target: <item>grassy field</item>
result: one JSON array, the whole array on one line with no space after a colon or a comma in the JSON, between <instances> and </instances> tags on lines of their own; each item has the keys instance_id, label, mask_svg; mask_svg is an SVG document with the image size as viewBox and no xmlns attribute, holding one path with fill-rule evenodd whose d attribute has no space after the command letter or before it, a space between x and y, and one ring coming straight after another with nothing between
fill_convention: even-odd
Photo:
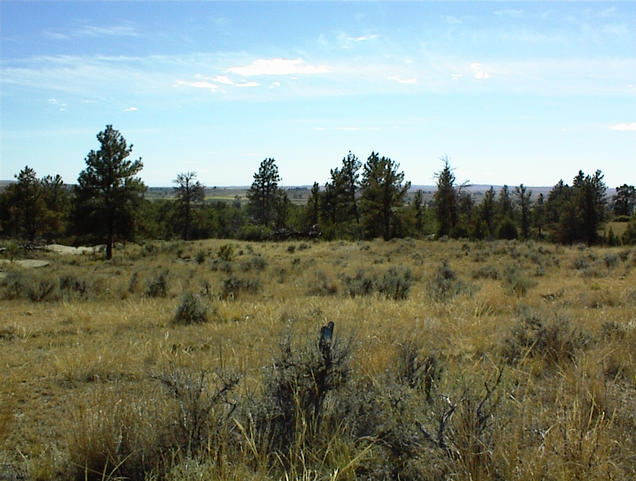
<instances>
[{"instance_id":1,"label":"grassy field","mask_svg":"<svg viewBox=\"0 0 636 481\"><path fill-rule=\"evenodd\" d=\"M6 274L0 281L0 479L335 480L425 479L436 480L629 480L636 470L636 328L636 250L510 242L473 243L403 240L387 242L249 243L236 241L158 242L120 247L110 263L89 255L67 256L38 253L52 262L48 267L28 270L2 264ZM334 321L333 340L319 343L321 326Z\"/></svg>"}]
</instances>

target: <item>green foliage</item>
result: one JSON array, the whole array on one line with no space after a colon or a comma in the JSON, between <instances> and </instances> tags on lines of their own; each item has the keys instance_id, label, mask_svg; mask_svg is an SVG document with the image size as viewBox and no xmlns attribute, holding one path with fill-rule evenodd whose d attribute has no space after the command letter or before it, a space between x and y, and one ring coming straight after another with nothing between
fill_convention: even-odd
<instances>
[{"instance_id":1,"label":"green foliage","mask_svg":"<svg viewBox=\"0 0 636 481\"><path fill-rule=\"evenodd\" d=\"M106 258L111 260L113 244L116 239L131 239L139 223L138 216L141 203L146 187L137 175L143 167L141 159L132 161L128 159L132 151L132 144L129 148L121 133L108 124L105 130L96 135L101 147L98 151L91 150L85 159L86 169L79 173L78 184L75 188L75 204L74 211L75 227L79 233L95 235L106 244Z\"/></svg>"},{"instance_id":2,"label":"green foliage","mask_svg":"<svg viewBox=\"0 0 636 481\"><path fill-rule=\"evenodd\" d=\"M277 206L281 201L282 197L279 191L278 184L281 179L278 172L278 168L273 158L266 158L261 163L258 171L254 175L254 180L247 194L249 201L249 210L256 224L265 227L272 227L275 219Z\"/></svg>"},{"instance_id":3,"label":"green foliage","mask_svg":"<svg viewBox=\"0 0 636 481\"><path fill-rule=\"evenodd\" d=\"M396 208L400 207L412 183L404 181L404 172L398 172L399 164L386 157L379 157L378 153L372 152L363 168L361 187L361 197L360 202L366 231L369 237L376 237L381 235L385 240L389 240L394 234L395 226L398 221Z\"/></svg>"},{"instance_id":4,"label":"green foliage","mask_svg":"<svg viewBox=\"0 0 636 481\"><path fill-rule=\"evenodd\" d=\"M190 239L193 226L194 215L202 209L205 195L205 187L196 179L197 175L194 171L179 174L174 182L178 185L174 189L176 196L176 207L174 221L177 228L180 228L182 239L186 240Z\"/></svg>"},{"instance_id":5,"label":"green foliage","mask_svg":"<svg viewBox=\"0 0 636 481\"><path fill-rule=\"evenodd\" d=\"M518 235L517 228L513 220L509 217L505 217L501 219L497 228L497 238L509 240L516 239Z\"/></svg>"},{"instance_id":6,"label":"green foliage","mask_svg":"<svg viewBox=\"0 0 636 481\"><path fill-rule=\"evenodd\" d=\"M50 239L63 232L65 226L64 222L68 211L69 196L60 176L51 177L50 175L38 180L36 176L36 171L26 165L25 168L16 175L17 182L8 186L0 195L0 232L25 239L29 243L33 244L41 236Z\"/></svg>"},{"instance_id":7,"label":"green foliage","mask_svg":"<svg viewBox=\"0 0 636 481\"><path fill-rule=\"evenodd\" d=\"M636 188L632 185L623 184L623 185L616 188L616 194L613 198L612 207L615 216L625 216L629 217L635 213L636 203Z\"/></svg>"},{"instance_id":8,"label":"green foliage","mask_svg":"<svg viewBox=\"0 0 636 481\"><path fill-rule=\"evenodd\" d=\"M443 168L440 172L436 173L437 181L437 188L434 199L436 216L438 227L436 234L438 238L445 236L450 236L452 230L457 223L458 218L457 205L457 191L455 187L455 176L450 166L449 159L443 156L442 160L444 164Z\"/></svg>"},{"instance_id":9,"label":"green foliage","mask_svg":"<svg viewBox=\"0 0 636 481\"><path fill-rule=\"evenodd\" d=\"M629 222L626 229L621 238L624 245L636 245L636 216L633 216Z\"/></svg>"}]
</instances>

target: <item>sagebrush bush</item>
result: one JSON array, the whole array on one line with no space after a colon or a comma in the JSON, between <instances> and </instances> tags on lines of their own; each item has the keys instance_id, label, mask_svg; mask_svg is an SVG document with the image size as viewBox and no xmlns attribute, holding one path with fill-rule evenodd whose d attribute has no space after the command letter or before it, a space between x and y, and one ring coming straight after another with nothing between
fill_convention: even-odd
<instances>
[{"instance_id":1,"label":"sagebrush bush","mask_svg":"<svg viewBox=\"0 0 636 481\"><path fill-rule=\"evenodd\" d=\"M388 299L398 300L402 300L407 298L413 280L412 271L408 268L398 267L392 266L383 274L382 278L377 281L377 289L379 293Z\"/></svg>"},{"instance_id":2,"label":"sagebrush bush","mask_svg":"<svg viewBox=\"0 0 636 481\"><path fill-rule=\"evenodd\" d=\"M526 295L529 289L537 285L537 281L530 279L520 267L516 266L509 266L505 268L502 281L505 291L511 294L521 297Z\"/></svg>"},{"instance_id":3,"label":"sagebrush bush","mask_svg":"<svg viewBox=\"0 0 636 481\"><path fill-rule=\"evenodd\" d=\"M353 277L343 275L342 282L349 296L354 298L356 297L371 295L376 289L377 278L375 274L360 268Z\"/></svg>"},{"instance_id":4,"label":"sagebrush bush","mask_svg":"<svg viewBox=\"0 0 636 481\"><path fill-rule=\"evenodd\" d=\"M590 342L590 336L566 319L558 316L543 320L540 315L534 312L528 312L523 314L506 339L503 350L504 359L510 363L518 363L527 358L542 358L548 366L555 366L566 361L574 359L578 352L588 346Z\"/></svg>"},{"instance_id":5,"label":"sagebrush bush","mask_svg":"<svg viewBox=\"0 0 636 481\"><path fill-rule=\"evenodd\" d=\"M314 273L314 278L309 281L307 292L308 295L319 296L328 296L337 294L338 290L338 286L335 280L331 278L322 270L316 270Z\"/></svg>"},{"instance_id":6,"label":"sagebrush bush","mask_svg":"<svg viewBox=\"0 0 636 481\"><path fill-rule=\"evenodd\" d=\"M477 269L472 272L472 278L477 280L478 279L489 279L496 280L500 279L500 274L499 270L495 267L491 265L486 265Z\"/></svg>"},{"instance_id":7,"label":"sagebrush bush","mask_svg":"<svg viewBox=\"0 0 636 481\"><path fill-rule=\"evenodd\" d=\"M25 299L33 302L52 301L58 301L61 297L61 293L59 287L59 281L57 277L48 273L39 273L20 271L10 271L0 282L2 289L2 297L9 300L14 299Z\"/></svg>"},{"instance_id":8,"label":"sagebrush bush","mask_svg":"<svg viewBox=\"0 0 636 481\"><path fill-rule=\"evenodd\" d=\"M264 256L259 254L255 254L250 258L242 262L241 262L240 266L242 271L251 271L249 270L263 271L267 267L268 263Z\"/></svg>"},{"instance_id":9,"label":"sagebrush bush","mask_svg":"<svg viewBox=\"0 0 636 481\"><path fill-rule=\"evenodd\" d=\"M180 324L194 324L203 323L208 321L208 306L202 301L200 297L189 292L182 295L180 302L173 318L173 323Z\"/></svg>"},{"instance_id":10,"label":"sagebrush bush","mask_svg":"<svg viewBox=\"0 0 636 481\"><path fill-rule=\"evenodd\" d=\"M223 280L223 284L221 296L222 299L232 299L236 300L241 292L254 294L259 292L261 288L261 282L257 279L245 278L232 276Z\"/></svg>"},{"instance_id":11,"label":"sagebrush bush","mask_svg":"<svg viewBox=\"0 0 636 481\"><path fill-rule=\"evenodd\" d=\"M444 260L437 270L435 275L429 284L429 292L434 299L440 301L445 301L450 299L461 293L470 291L469 286L463 282L451 268L447 260Z\"/></svg>"},{"instance_id":12,"label":"sagebrush bush","mask_svg":"<svg viewBox=\"0 0 636 481\"><path fill-rule=\"evenodd\" d=\"M326 398L333 391L340 389L350 380L350 361L353 343L351 338L344 340L337 336L330 334L328 339L323 340L317 328L315 333L303 340L294 342L289 331L282 341L279 354L272 364L263 381L265 388L264 396L256 407L255 417L260 441L274 448L284 455L294 442L309 442L320 435L321 423L325 415L324 408ZM308 432L299 431L300 425L307 425ZM297 439L301 433L307 439Z\"/></svg>"},{"instance_id":13,"label":"sagebrush bush","mask_svg":"<svg viewBox=\"0 0 636 481\"><path fill-rule=\"evenodd\" d=\"M168 292L168 276L169 274L167 270L160 270L154 274L151 278L146 280L146 286L145 295L148 297L166 297Z\"/></svg>"},{"instance_id":14,"label":"sagebrush bush","mask_svg":"<svg viewBox=\"0 0 636 481\"><path fill-rule=\"evenodd\" d=\"M194 454L207 445L222 445L227 441L218 438L224 435L230 423L230 417L235 408L236 404L232 398L234 390L241 378L237 373L221 370L216 371L213 376L204 370L196 371L183 367L172 366L169 370L152 375L155 379L159 380L168 391L176 402L178 407L178 416L171 425L170 439L172 444L180 450L188 454Z\"/></svg>"},{"instance_id":15,"label":"sagebrush bush","mask_svg":"<svg viewBox=\"0 0 636 481\"><path fill-rule=\"evenodd\" d=\"M231 244L225 244L220 246L217 253L218 258L224 261L229 262L234 261L235 253L235 247Z\"/></svg>"}]
</instances>

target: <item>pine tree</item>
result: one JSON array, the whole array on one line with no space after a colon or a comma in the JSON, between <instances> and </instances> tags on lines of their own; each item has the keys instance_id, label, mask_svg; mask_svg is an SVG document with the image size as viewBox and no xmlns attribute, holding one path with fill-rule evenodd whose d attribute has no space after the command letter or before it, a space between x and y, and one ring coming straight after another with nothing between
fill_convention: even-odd
<instances>
[{"instance_id":1,"label":"pine tree","mask_svg":"<svg viewBox=\"0 0 636 481\"><path fill-rule=\"evenodd\" d=\"M133 145L129 146L120 132L109 125L96 136L101 146L99 150L91 150L85 159L86 169L80 172L75 190L75 210L74 215L76 227L79 232L95 235L106 244L106 259L112 259L113 242L117 239L128 239L133 237L139 221L138 216L139 209L146 187L137 174L144 168L141 159L129 160Z\"/></svg>"},{"instance_id":2,"label":"pine tree","mask_svg":"<svg viewBox=\"0 0 636 481\"><path fill-rule=\"evenodd\" d=\"M186 240L190 239L193 221L193 213L194 209L202 207L205 196L205 186L196 180L197 174L194 172L185 172L177 175L175 182L177 185L174 189L176 196L176 206L177 204L175 223L180 227L182 239Z\"/></svg>"},{"instance_id":3,"label":"pine tree","mask_svg":"<svg viewBox=\"0 0 636 481\"><path fill-rule=\"evenodd\" d=\"M279 175L278 168L273 158L266 158L261 163L258 171L254 175L254 180L247 194L249 202L249 210L256 223L262 226L268 227L272 227L276 216L276 205L280 198L278 184L281 179Z\"/></svg>"},{"instance_id":4,"label":"pine tree","mask_svg":"<svg viewBox=\"0 0 636 481\"><path fill-rule=\"evenodd\" d=\"M361 208L365 222L365 226L368 234L373 237L382 235L385 240L389 240L392 236L392 229L395 225L397 218L396 208L402 205L404 198L412 183L404 181L404 172L398 172L399 164L386 157L380 157L377 153L372 152L363 168L361 187Z\"/></svg>"},{"instance_id":5,"label":"pine tree","mask_svg":"<svg viewBox=\"0 0 636 481\"><path fill-rule=\"evenodd\" d=\"M435 213L438 224L437 233L437 237L449 236L457 223L457 190L455 186L455 177L450 166L449 159L445 157L441 159L445 165L440 172L436 173L437 181L437 190L434 195Z\"/></svg>"}]
</instances>

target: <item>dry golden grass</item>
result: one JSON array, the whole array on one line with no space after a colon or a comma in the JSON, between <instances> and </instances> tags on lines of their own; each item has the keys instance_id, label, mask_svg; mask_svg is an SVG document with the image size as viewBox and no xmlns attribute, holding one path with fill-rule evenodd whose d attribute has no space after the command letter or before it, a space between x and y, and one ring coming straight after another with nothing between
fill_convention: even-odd
<instances>
[{"instance_id":1,"label":"dry golden grass","mask_svg":"<svg viewBox=\"0 0 636 481\"><path fill-rule=\"evenodd\" d=\"M398 347L413 340L422 354L434 354L444 369L438 390L457 403L452 434L457 445L466 449L448 460L423 442L420 456L434 456L437 475L454 472L457 479L628 479L636 468L634 430L636 426L636 370L633 363L636 340L636 250L553 246L548 244L432 242L409 240L394 241L254 244L235 241L160 242L120 249L111 263L92 257L53 257L51 266L37 271L16 271L27 278L53 280L55 286L42 302L8 296L7 277L0 286L0 346L2 369L0 388L0 465L0 473L18 473L32 479L69 478L78 459L91 459L104 470L85 476L108 479L122 460L112 454L126 425L130 443L158 450L159 426L168 426L178 410L153 376L178 366L195 372L231 369L243 375L236 392L237 398L257 398L262 390L264 368L272 365L284 333L291 329L300 338L318 338L320 326L334 320L336 336L355 338L352 366L354 378L378 384L395 364ZM293 462L282 463L258 450L245 420L236 413L233 439L190 459L183 453L167 461L166 479L355 479L362 466L380 463L380 444L352 440L336 429L318 460L301 446L288 455ZM352 278L359 272L381 278L391 265L410 268L413 281L406 300L393 300L377 294L349 297L346 276ZM487 453L475 445L475 407L503 367L499 404L490 422L497 427L489 433ZM557 328L558 339L519 347L518 357L506 363L505 354L522 319L534 316ZM209 307L207 324L181 325L171 322L183 292L198 294ZM432 286L444 259L465 285L458 294L444 299L433 296ZM503 276L506 269L514 269L528 291L513 291ZM165 272L165 296L149 297L149 283ZM234 258L226 263L216 256L222 244L234 245ZM498 272L499 279L474 276L483 266ZM226 281L231 278L246 281L228 296ZM416 405L407 412L419 417Z\"/></svg>"}]
</instances>

